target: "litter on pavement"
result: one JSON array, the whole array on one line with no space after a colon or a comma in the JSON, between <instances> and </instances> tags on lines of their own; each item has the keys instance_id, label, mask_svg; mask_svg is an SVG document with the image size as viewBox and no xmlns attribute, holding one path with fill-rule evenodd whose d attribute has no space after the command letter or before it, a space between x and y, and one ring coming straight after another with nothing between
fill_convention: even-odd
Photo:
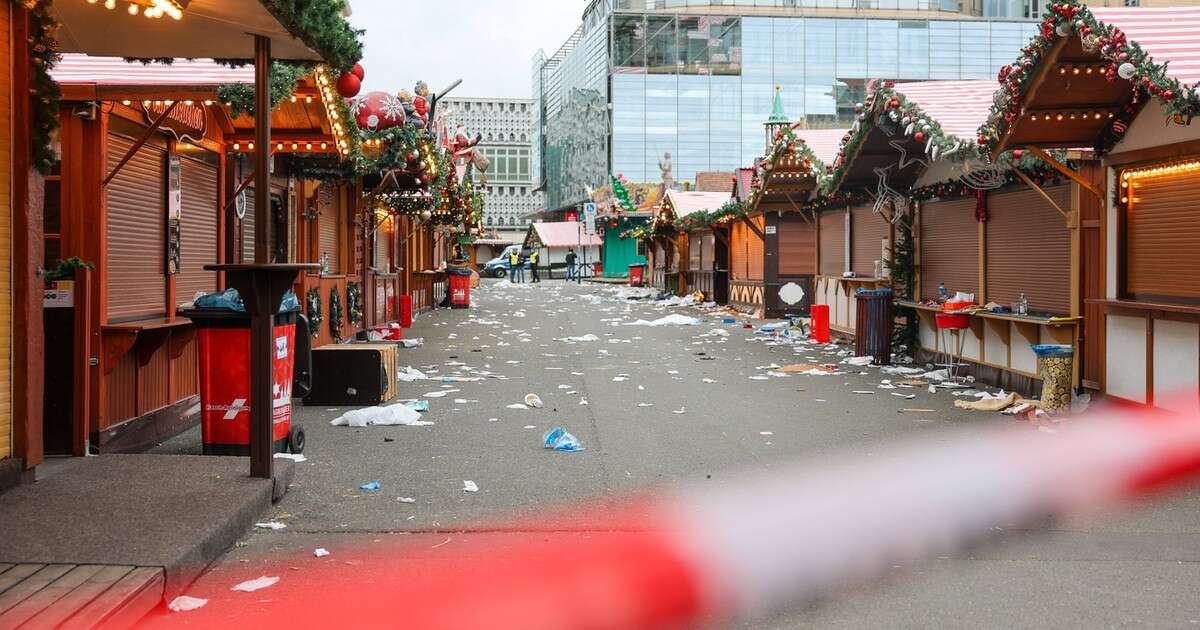
<instances>
[{"instance_id":1,"label":"litter on pavement","mask_svg":"<svg viewBox=\"0 0 1200 630\"><path fill-rule=\"evenodd\" d=\"M473 493L478 491L479 489L477 485L474 481L468 480L463 480L463 491L469 493Z\"/></svg>"},{"instance_id":2,"label":"litter on pavement","mask_svg":"<svg viewBox=\"0 0 1200 630\"><path fill-rule=\"evenodd\" d=\"M208 599L199 598L183 595L181 595L172 600L168 606L171 611L176 612L186 612L195 610L204 606L208 603Z\"/></svg>"},{"instance_id":3,"label":"litter on pavement","mask_svg":"<svg viewBox=\"0 0 1200 630\"><path fill-rule=\"evenodd\" d=\"M403 339L399 341L400 345L405 348L415 348L423 346L423 338L416 338L412 339Z\"/></svg>"},{"instance_id":4,"label":"litter on pavement","mask_svg":"<svg viewBox=\"0 0 1200 630\"><path fill-rule=\"evenodd\" d=\"M255 579L241 582L230 589L234 591L247 592L252 592L269 587L279 582L280 578L276 576L269 577L267 576L262 576Z\"/></svg>"},{"instance_id":5,"label":"litter on pavement","mask_svg":"<svg viewBox=\"0 0 1200 630\"><path fill-rule=\"evenodd\" d=\"M544 448L567 452L573 452L582 450L582 446L577 438L560 426L556 426L543 435L543 444Z\"/></svg>"},{"instance_id":6,"label":"litter on pavement","mask_svg":"<svg viewBox=\"0 0 1200 630\"><path fill-rule=\"evenodd\" d=\"M397 372L397 380L404 382L413 382L419 380L425 380L429 377L422 372L410 366L408 366Z\"/></svg>"},{"instance_id":7,"label":"litter on pavement","mask_svg":"<svg viewBox=\"0 0 1200 630\"><path fill-rule=\"evenodd\" d=\"M566 337L555 339L558 341L569 343L578 343L595 342L601 340L595 334L588 334L587 335L579 336Z\"/></svg>"},{"instance_id":8,"label":"litter on pavement","mask_svg":"<svg viewBox=\"0 0 1200 630\"><path fill-rule=\"evenodd\" d=\"M284 523L276 521L270 521L266 522L261 522L255 523L255 527L260 529L279 530L285 529L288 526Z\"/></svg>"},{"instance_id":9,"label":"litter on pavement","mask_svg":"<svg viewBox=\"0 0 1200 630\"><path fill-rule=\"evenodd\" d=\"M314 556L319 558L324 557L330 555L330 553L327 549L323 548L316 548L313 553Z\"/></svg>"},{"instance_id":10,"label":"litter on pavement","mask_svg":"<svg viewBox=\"0 0 1200 630\"><path fill-rule=\"evenodd\" d=\"M360 490L369 492L373 491L377 491L381 489L381 483L378 481L373 481L360 485Z\"/></svg>"},{"instance_id":11,"label":"litter on pavement","mask_svg":"<svg viewBox=\"0 0 1200 630\"><path fill-rule=\"evenodd\" d=\"M645 326L656 327L672 325L676 325L695 326L701 323L699 319L679 314L673 314L651 321L640 319L636 321L623 323L624 326Z\"/></svg>"},{"instance_id":12,"label":"litter on pavement","mask_svg":"<svg viewBox=\"0 0 1200 630\"><path fill-rule=\"evenodd\" d=\"M329 423L333 426L365 427L370 426L431 426L434 422L421 420L419 412L404 404L384 407L373 407L348 411Z\"/></svg>"},{"instance_id":13,"label":"litter on pavement","mask_svg":"<svg viewBox=\"0 0 1200 630\"><path fill-rule=\"evenodd\" d=\"M290 460L296 463L299 463L307 461L307 459L303 454L289 453L275 453L273 458L280 459L285 459Z\"/></svg>"},{"instance_id":14,"label":"litter on pavement","mask_svg":"<svg viewBox=\"0 0 1200 630\"><path fill-rule=\"evenodd\" d=\"M530 393L525 396L524 401L525 405L532 408L540 408L544 407L544 404L540 397L532 393Z\"/></svg>"}]
</instances>

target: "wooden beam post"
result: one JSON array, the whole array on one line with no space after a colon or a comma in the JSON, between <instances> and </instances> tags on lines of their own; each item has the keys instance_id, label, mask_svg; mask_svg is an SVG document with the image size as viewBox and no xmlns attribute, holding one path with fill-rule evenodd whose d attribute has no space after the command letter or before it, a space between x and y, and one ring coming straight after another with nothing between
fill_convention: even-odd
<instances>
[{"instance_id":1,"label":"wooden beam post","mask_svg":"<svg viewBox=\"0 0 1200 630\"><path fill-rule=\"evenodd\" d=\"M173 101L151 124L131 147L113 169L105 178L102 183L102 186L107 186L112 179L116 176L125 165L149 139L152 135L163 123L180 101Z\"/></svg>"},{"instance_id":2,"label":"wooden beam post","mask_svg":"<svg viewBox=\"0 0 1200 630\"><path fill-rule=\"evenodd\" d=\"M1043 149L1033 146L1027 146L1028 150L1061 174L1067 177L1086 190L1090 192L1102 201L1105 201L1105 196L1103 191L1096 187L1089 181L1074 170L1061 163Z\"/></svg>"}]
</instances>

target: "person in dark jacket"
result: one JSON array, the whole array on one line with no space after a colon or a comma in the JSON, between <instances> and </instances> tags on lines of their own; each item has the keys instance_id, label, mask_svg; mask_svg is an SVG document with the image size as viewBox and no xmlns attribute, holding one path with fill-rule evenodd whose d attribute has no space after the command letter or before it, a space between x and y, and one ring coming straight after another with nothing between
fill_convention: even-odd
<instances>
[{"instance_id":1,"label":"person in dark jacket","mask_svg":"<svg viewBox=\"0 0 1200 630\"><path fill-rule=\"evenodd\" d=\"M577 257L573 248L569 248L568 252L565 257L567 268L566 280L570 281L575 278Z\"/></svg>"}]
</instances>

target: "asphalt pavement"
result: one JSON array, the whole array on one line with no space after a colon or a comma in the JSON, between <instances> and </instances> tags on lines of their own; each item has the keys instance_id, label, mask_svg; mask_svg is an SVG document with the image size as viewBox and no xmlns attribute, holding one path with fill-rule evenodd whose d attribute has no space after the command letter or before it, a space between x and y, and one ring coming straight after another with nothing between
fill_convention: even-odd
<instances>
[{"instance_id":1,"label":"asphalt pavement","mask_svg":"<svg viewBox=\"0 0 1200 630\"><path fill-rule=\"evenodd\" d=\"M698 487L741 470L759 470L834 454L868 457L882 446L952 427L969 432L1012 420L993 414L955 409L949 392L895 386L906 377L842 364L839 375L780 374L772 365L840 363L846 348L804 347L801 352L694 308L618 299L612 287L551 281L531 286L485 281L469 310L440 310L420 316L406 336L425 340L423 347L401 350L401 364L422 371L432 379L400 383L401 397L429 400L428 425L349 428L329 424L348 409L299 406L296 414L308 432L308 444L289 493L264 519L286 523L286 530L255 530L192 587L190 594L212 600L200 612L164 614L151 621L162 625L235 623L249 612L228 588L272 569L319 589L323 559L369 570L363 550L388 548L390 560L418 572L457 545L504 544L509 540L534 537L564 551L615 528L602 506L633 504L633 493L659 493ZM1191 627L1200 623L1200 525L1200 493L1175 496L1131 509L1016 531L997 523L997 542L967 554L897 568L893 579L821 602L810 602L774 620L742 623L738 628L906 628ZM542 434L561 425L578 437L584 450L570 454L542 449ZM159 447L158 452L199 452L199 431L191 431ZM701 325L630 326L674 314L700 318ZM286 599L254 598L251 611L273 616ZM544 408L514 409L532 392L543 400ZM482 380L442 383L443 375ZM317 546L331 550L329 558L313 558ZM361 484L379 481L378 491L360 491ZM464 481L475 482L478 492L463 492ZM563 341L592 335L593 341Z\"/></svg>"}]
</instances>

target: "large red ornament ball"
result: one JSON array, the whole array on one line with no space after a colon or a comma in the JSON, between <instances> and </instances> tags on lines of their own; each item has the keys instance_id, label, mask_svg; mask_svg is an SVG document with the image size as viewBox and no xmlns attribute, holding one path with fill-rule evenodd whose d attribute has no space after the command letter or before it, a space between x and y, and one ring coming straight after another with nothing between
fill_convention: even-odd
<instances>
[{"instance_id":1,"label":"large red ornament ball","mask_svg":"<svg viewBox=\"0 0 1200 630\"><path fill-rule=\"evenodd\" d=\"M358 77L359 80L365 80L365 71L363 67L360 63L356 63L351 70L350 73Z\"/></svg>"},{"instance_id":2,"label":"large red ornament ball","mask_svg":"<svg viewBox=\"0 0 1200 630\"><path fill-rule=\"evenodd\" d=\"M351 72L341 75L336 84L337 91L342 97L348 99L356 97L360 93L362 85L361 78Z\"/></svg>"},{"instance_id":3,"label":"large red ornament ball","mask_svg":"<svg viewBox=\"0 0 1200 630\"><path fill-rule=\"evenodd\" d=\"M383 92L371 92L354 100L352 104L352 110L359 128L376 131L405 125L406 116L402 101L397 96Z\"/></svg>"},{"instance_id":4,"label":"large red ornament ball","mask_svg":"<svg viewBox=\"0 0 1200 630\"><path fill-rule=\"evenodd\" d=\"M925 135L923 132L917 131L919 132L914 133L913 138L918 142L923 142L925 139Z\"/></svg>"},{"instance_id":5,"label":"large red ornament ball","mask_svg":"<svg viewBox=\"0 0 1200 630\"><path fill-rule=\"evenodd\" d=\"M1022 158L1023 154L1023 150L1017 149L1012 151L1012 155L1013 159L1017 159L1018 160Z\"/></svg>"}]
</instances>

